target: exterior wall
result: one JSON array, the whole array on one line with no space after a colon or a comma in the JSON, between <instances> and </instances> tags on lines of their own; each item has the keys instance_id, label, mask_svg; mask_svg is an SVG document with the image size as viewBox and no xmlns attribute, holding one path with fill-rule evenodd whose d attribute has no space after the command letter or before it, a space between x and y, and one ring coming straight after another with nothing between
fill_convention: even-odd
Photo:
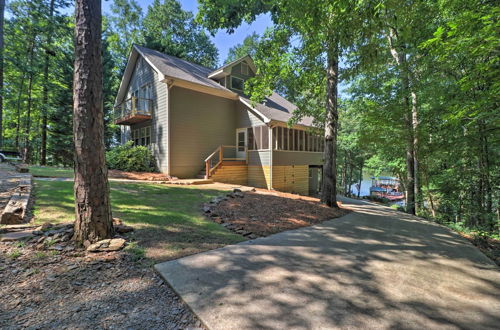
<instances>
[{"instance_id":1,"label":"exterior wall","mask_svg":"<svg viewBox=\"0 0 500 330\"><path fill-rule=\"evenodd\" d=\"M226 166L223 165L214 171L216 172L209 178L217 182L244 185L248 185L248 174L247 165L236 165Z\"/></svg>"},{"instance_id":2,"label":"exterior wall","mask_svg":"<svg viewBox=\"0 0 500 330\"><path fill-rule=\"evenodd\" d=\"M152 90L153 107L152 112L152 120L132 126L136 128L151 125L151 148L157 162L157 166L160 171L166 173L168 169L167 131L168 125L167 107L168 105L167 99L168 89L166 84L159 81L157 72L140 56L135 65L134 71L130 79L125 98L127 99L131 96L132 92L140 88L146 84L151 83L153 87ZM126 126L122 126L121 131L121 143L123 144L131 138L130 133L131 127Z\"/></svg>"},{"instance_id":3,"label":"exterior wall","mask_svg":"<svg viewBox=\"0 0 500 330\"><path fill-rule=\"evenodd\" d=\"M235 101L173 86L169 91L170 100L169 107L171 124L170 129L170 143L171 149L170 174L180 178L195 177L204 166L204 161L219 145L234 145L236 137L236 122Z\"/></svg>"},{"instance_id":4,"label":"exterior wall","mask_svg":"<svg viewBox=\"0 0 500 330\"><path fill-rule=\"evenodd\" d=\"M290 165L319 165L323 164L323 152L312 152L290 151L281 151L273 150L273 165L277 166Z\"/></svg>"},{"instance_id":5,"label":"exterior wall","mask_svg":"<svg viewBox=\"0 0 500 330\"><path fill-rule=\"evenodd\" d=\"M252 150L248 152L248 184L255 187L262 188L271 189L270 164L271 166L270 151L268 150Z\"/></svg>"},{"instance_id":6,"label":"exterior wall","mask_svg":"<svg viewBox=\"0 0 500 330\"><path fill-rule=\"evenodd\" d=\"M244 128L253 127L257 126L264 125L264 122L247 107L243 104L241 102L237 102L236 109L236 128Z\"/></svg>"},{"instance_id":7,"label":"exterior wall","mask_svg":"<svg viewBox=\"0 0 500 330\"><path fill-rule=\"evenodd\" d=\"M271 189L271 182L270 165L248 165L248 185L259 188Z\"/></svg>"},{"instance_id":8,"label":"exterior wall","mask_svg":"<svg viewBox=\"0 0 500 330\"><path fill-rule=\"evenodd\" d=\"M309 172L309 167L306 165L290 165L288 166L273 166L272 171L272 185L273 189L284 192L297 193L295 194L308 195L309 193L309 180L308 176Z\"/></svg>"}]
</instances>

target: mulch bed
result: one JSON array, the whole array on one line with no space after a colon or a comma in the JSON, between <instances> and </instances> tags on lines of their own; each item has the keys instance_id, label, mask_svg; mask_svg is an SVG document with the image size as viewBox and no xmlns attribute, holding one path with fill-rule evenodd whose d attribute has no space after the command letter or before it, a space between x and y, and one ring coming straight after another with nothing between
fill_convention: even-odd
<instances>
[{"instance_id":1,"label":"mulch bed","mask_svg":"<svg viewBox=\"0 0 500 330\"><path fill-rule=\"evenodd\" d=\"M313 225L334 218L340 217L350 212L347 208L330 208L320 203L318 198L297 195L293 194L257 189L255 192L244 192L244 198L230 198L213 207L211 213L211 218L215 221L237 232L241 232L246 237L245 233L252 233L249 238L261 236L266 236L283 231Z\"/></svg>"},{"instance_id":2,"label":"mulch bed","mask_svg":"<svg viewBox=\"0 0 500 330\"><path fill-rule=\"evenodd\" d=\"M168 181L172 179L163 173L143 172L126 172L118 170L108 170L108 177L111 178L123 179L138 180L161 181Z\"/></svg>"},{"instance_id":3,"label":"mulch bed","mask_svg":"<svg viewBox=\"0 0 500 330\"><path fill-rule=\"evenodd\" d=\"M133 255L123 251L99 253L88 253L84 251L60 251L35 249L34 245L15 242L0 242L0 321L0 328L5 329L31 328L110 329L176 329L192 327L201 327L201 323L152 269L149 264L145 264L135 260Z\"/></svg>"}]
</instances>

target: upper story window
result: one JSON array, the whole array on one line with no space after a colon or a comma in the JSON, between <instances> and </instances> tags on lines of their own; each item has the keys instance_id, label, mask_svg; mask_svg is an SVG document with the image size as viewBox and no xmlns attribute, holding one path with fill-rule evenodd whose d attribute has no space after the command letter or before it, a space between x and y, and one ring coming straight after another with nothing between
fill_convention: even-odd
<instances>
[{"instance_id":1,"label":"upper story window","mask_svg":"<svg viewBox=\"0 0 500 330\"><path fill-rule=\"evenodd\" d=\"M240 78L232 76L231 77L231 88L239 91L243 91L244 87L244 80Z\"/></svg>"},{"instance_id":2,"label":"upper story window","mask_svg":"<svg viewBox=\"0 0 500 330\"><path fill-rule=\"evenodd\" d=\"M249 67L247 63L243 62L241 64L241 74L244 75L248 76L249 74Z\"/></svg>"}]
</instances>

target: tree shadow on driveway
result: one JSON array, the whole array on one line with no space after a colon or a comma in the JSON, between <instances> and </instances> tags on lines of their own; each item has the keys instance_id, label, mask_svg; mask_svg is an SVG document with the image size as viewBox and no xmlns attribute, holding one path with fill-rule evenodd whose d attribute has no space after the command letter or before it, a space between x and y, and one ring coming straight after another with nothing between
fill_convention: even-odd
<instances>
[{"instance_id":1,"label":"tree shadow on driveway","mask_svg":"<svg viewBox=\"0 0 500 330\"><path fill-rule=\"evenodd\" d=\"M499 296L500 274L496 266L467 241L441 226L373 204L353 203L346 205L356 211L346 216L314 226L291 231L156 265L161 274L210 329L272 328L276 329L293 328L305 329L346 328L405 328L496 329L500 323L498 312L500 308Z\"/></svg>"}]
</instances>

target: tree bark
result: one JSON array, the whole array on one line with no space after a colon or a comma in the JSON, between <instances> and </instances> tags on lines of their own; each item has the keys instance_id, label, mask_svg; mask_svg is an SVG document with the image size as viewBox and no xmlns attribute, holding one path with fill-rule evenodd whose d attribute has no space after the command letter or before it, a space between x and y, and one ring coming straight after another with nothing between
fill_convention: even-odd
<instances>
[{"instance_id":1,"label":"tree bark","mask_svg":"<svg viewBox=\"0 0 500 330\"><path fill-rule=\"evenodd\" d=\"M361 188L363 177L363 173L364 161L361 161L360 167L359 170L359 186L357 194L357 195L358 200L360 198L360 194Z\"/></svg>"},{"instance_id":2,"label":"tree bark","mask_svg":"<svg viewBox=\"0 0 500 330\"><path fill-rule=\"evenodd\" d=\"M76 0L75 9L75 56L73 89L74 93L73 126L75 150L75 179L74 183L75 209L76 215L74 241L85 245L113 236L113 230L109 196L109 186L107 178L107 168L105 162L102 82L101 33L102 24L101 7L101 0Z\"/></svg>"},{"instance_id":3,"label":"tree bark","mask_svg":"<svg viewBox=\"0 0 500 330\"><path fill-rule=\"evenodd\" d=\"M23 162L26 163L30 163L31 159L30 154L30 140L31 118L32 97L33 81L33 75L31 72L28 79L28 96L27 113L25 129L25 137L23 153Z\"/></svg>"},{"instance_id":4,"label":"tree bark","mask_svg":"<svg viewBox=\"0 0 500 330\"><path fill-rule=\"evenodd\" d=\"M4 82L3 84L4 78L4 20L5 0L0 0L0 148L4 147L3 146L3 88Z\"/></svg>"},{"instance_id":5,"label":"tree bark","mask_svg":"<svg viewBox=\"0 0 500 330\"><path fill-rule=\"evenodd\" d=\"M415 162L414 157L415 153L414 146L414 138L413 123L412 110L410 107L410 88L409 73L406 61L406 54L399 50L397 45L398 39L397 32L394 28L390 27L389 32L386 36L389 44L389 50L399 69L401 82L404 111L403 119L407 128L406 145L406 165L407 175L406 198L406 211L411 214L416 214L415 203Z\"/></svg>"},{"instance_id":6,"label":"tree bark","mask_svg":"<svg viewBox=\"0 0 500 330\"><path fill-rule=\"evenodd\" d=\"M44 68L44 81L42 95L42 127L40 159L40 165L46 165L47 136L48 102L48 88L50 60L50 52L46 50ZM55 0L50 0L49 18L49 22L47 30L47 49L51 49L52 39L52 19L54 12L54 4Z\"/></svg>"},{"instance_id":7,"label":"tree bark","mask_svg":"<svg viewBox=\"0 0 500 330\"><path fill-rule=\"evenodd\" d=\"M336 174L337 133L338 127L338 101L337 97L338 77L338 43L335 41L330 43L327 55L327 81L325 135L325 142L322 189L321 202L330 207L338 207L336 197L336 183L337 179Z\"/></svg>"},{"instance_id":8,"label":"tree bark","mask_svg":"<svg viewBox=\"0 0 500 330\"><path fill-rule=\"evenodd\" d=\"M16 107L16 116L17 122L16 126L15 145L16 151L20 151L19 145L19 141L20 133L19 135L21 124L21 105L22 93L23 91L25 78L24 73L21 78L20 85L18 91L18 95Z\"/></svg>"}]
</instances>

